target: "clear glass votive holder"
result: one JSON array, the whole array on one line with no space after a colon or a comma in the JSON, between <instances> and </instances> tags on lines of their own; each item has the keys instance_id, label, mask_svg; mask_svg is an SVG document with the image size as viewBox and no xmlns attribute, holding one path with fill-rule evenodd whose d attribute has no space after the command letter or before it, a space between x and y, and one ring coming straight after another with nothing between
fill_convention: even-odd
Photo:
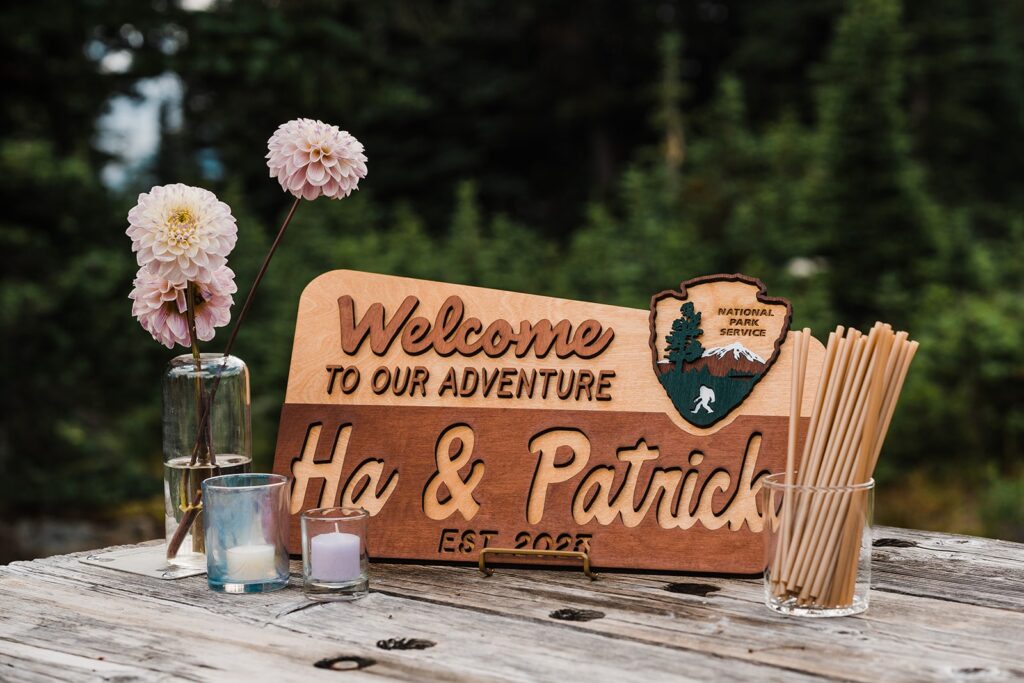
<instances>
[{"instance_id":1,"label":"clear glass votive holder","mask_svg":"<svg viewBox=\"0 0 1024 683\"><path fill-rule=\"evenodd\" d=\"M245 473L212 477L202 482L208 584L211 590L229 593L252 593L274 591L285 587L289 579L289 559L287 549L289 513L289 486L287 477L275 474Z\"/></svg>"},{"instance_id":2,"label":"clear glass votive holder","mask_svg":"<svg viewBox=\"0 0 1024 683\"><path fill-rule=\"evenodd\" d=\"M769 608L781 614L811 617L847 616L863 612L869 607L874 480L845 486L812 486L799 484L799 476L794 474L790 483L786 483L786 474L780 473L763 478L759 504L764 516L764 600Z\"/></svg>"},{"instance_id":3,"label":"clear glass votive holder","mask_svg":"<svg viewBox=\"0 0 1024 683\"><path fill-rule=\"evenodd\" d=\"M361 508L333 507L307 510L301 517L304 593L311 599L320 601L357 599L369 593L369 565L367 553L366 538L369 514Z\"/></svg>"}]
</instances>

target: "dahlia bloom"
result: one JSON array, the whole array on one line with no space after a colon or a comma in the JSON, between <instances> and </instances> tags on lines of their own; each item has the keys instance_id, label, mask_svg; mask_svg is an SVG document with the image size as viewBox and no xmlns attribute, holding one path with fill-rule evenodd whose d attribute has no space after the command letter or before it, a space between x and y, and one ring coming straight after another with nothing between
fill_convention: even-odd
<instances>
[{"instance_id":1,"label":"dahlia bloom","mask_svg":"<svg viewBox=\"0 0 1024 683\"><path fill-rule=\"evenodd\" d=\"M334 199L342 199L358 188L358 182L368 174L363 146L354 136L332 125L310 119L296 119L280 125L268 141L267 161L271 177L275 177L283 189L296 197L312 200L322 195Z\"/></svg>"},{"instance_id":2,"label":"dahlia bloom","mask_svg":"<svg viewBox=\"0 0 1024 683\"><path fill-rule=\"evenodd\" d=\"M207 190L179 184L152 187L150 193L140 193L137 204L128 214L129 227L126 232L132 241L132 250L136 252L138 265L146 269L153 275L171 282L198 281L210 281L216 272L225 265L227 256L234 247L237 237L237 225L228 206Z\"/></svg>"},{"instance_id":3,"label":"dahlia bloom","mask_svg":"<svg viewBox=\"0 0 1024 683\"><path fill-rule=\"evenodd\" d=\"M153 338L170 349L176 343L186 347L191 345L186 312L187 308L186 281L173 282L151 272L147 267L143 266L139 270L134 281L134 288L129 296L133 301L132 313ZM193 282L197 287L195 316L197 339L203 341L213 340L215 328L227 325L231 317L230 311L233 301L232 295L237 291L233 271L225 265L213 272L210 280Z\"/></svg>"}]
</instances>

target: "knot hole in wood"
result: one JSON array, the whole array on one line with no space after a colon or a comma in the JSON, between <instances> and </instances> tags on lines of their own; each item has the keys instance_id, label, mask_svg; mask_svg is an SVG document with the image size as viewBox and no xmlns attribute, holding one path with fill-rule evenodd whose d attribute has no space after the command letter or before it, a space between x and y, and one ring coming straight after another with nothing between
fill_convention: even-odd
<instances>
[{"instance_id":1,"label":"knot hole in wood","mask_svg":"<svg viewBox=\"0 0 1024 683\"><path fill-rule=\"evenodd\" d=\"M317 668L338 671L361 670L376 664L376 660L371 658L356 656L340 656L336 657L322 659L313 664Z\"/></svg>"}]
</instances>

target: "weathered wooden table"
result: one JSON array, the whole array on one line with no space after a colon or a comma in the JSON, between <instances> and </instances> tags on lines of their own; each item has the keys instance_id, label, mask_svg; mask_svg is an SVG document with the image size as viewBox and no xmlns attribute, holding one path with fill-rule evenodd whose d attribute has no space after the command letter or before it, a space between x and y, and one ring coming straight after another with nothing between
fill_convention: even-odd
<instances>
[{"instance_id":1,"label":"weathered wooden table","mask_svg":"<svg viewBox=\"0 0 1024 683\"><path fill-rule=\"evenodd\" d=\"M886 528L876 529L872 605L863 616L824 620L782 618L763 607L761 580L606 573L593 583L578 572L500 569L486 579L475 568L374 564L371 595L357 602L320 604L305 601L295 575L288 589L264 595L225 595L209 592L204 577L162 581L79 563L77 554L0 566L0 680L383 680L655 681L660 680L1015 680L1024 679L1024 544Z\"/></svg>"}]
</instances>

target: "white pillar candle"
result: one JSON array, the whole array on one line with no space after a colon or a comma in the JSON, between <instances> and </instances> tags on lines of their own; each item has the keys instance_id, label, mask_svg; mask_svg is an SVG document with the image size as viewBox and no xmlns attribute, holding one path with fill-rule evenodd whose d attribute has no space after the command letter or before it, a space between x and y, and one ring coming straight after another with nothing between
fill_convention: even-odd
<instances>
[{"instance_id":1,"label":"white pillar candle","mask_svg":"<svg viewBox=\"0 0 1024 683\"><path fill-rule=\"evenodd\" d=\"M276 551L275 546L268 544L244 545L226 549L227 569L227 576L230 581L257 581L274 579L278 578L276 563Z\"/></svg>"},{"instance_id":2,"label":"white pillar candle","mask_svg":"<svg viewBox=\"0 0 1024 683\"><path fill-rule=\"evenodd\" d=\"M337 532L331 532L313 536L310 540L311 577L315 580L329 582L339 582L357 579L361 576L360 549L360 539L359 535Z\"/></svg>"}]
</instances>

